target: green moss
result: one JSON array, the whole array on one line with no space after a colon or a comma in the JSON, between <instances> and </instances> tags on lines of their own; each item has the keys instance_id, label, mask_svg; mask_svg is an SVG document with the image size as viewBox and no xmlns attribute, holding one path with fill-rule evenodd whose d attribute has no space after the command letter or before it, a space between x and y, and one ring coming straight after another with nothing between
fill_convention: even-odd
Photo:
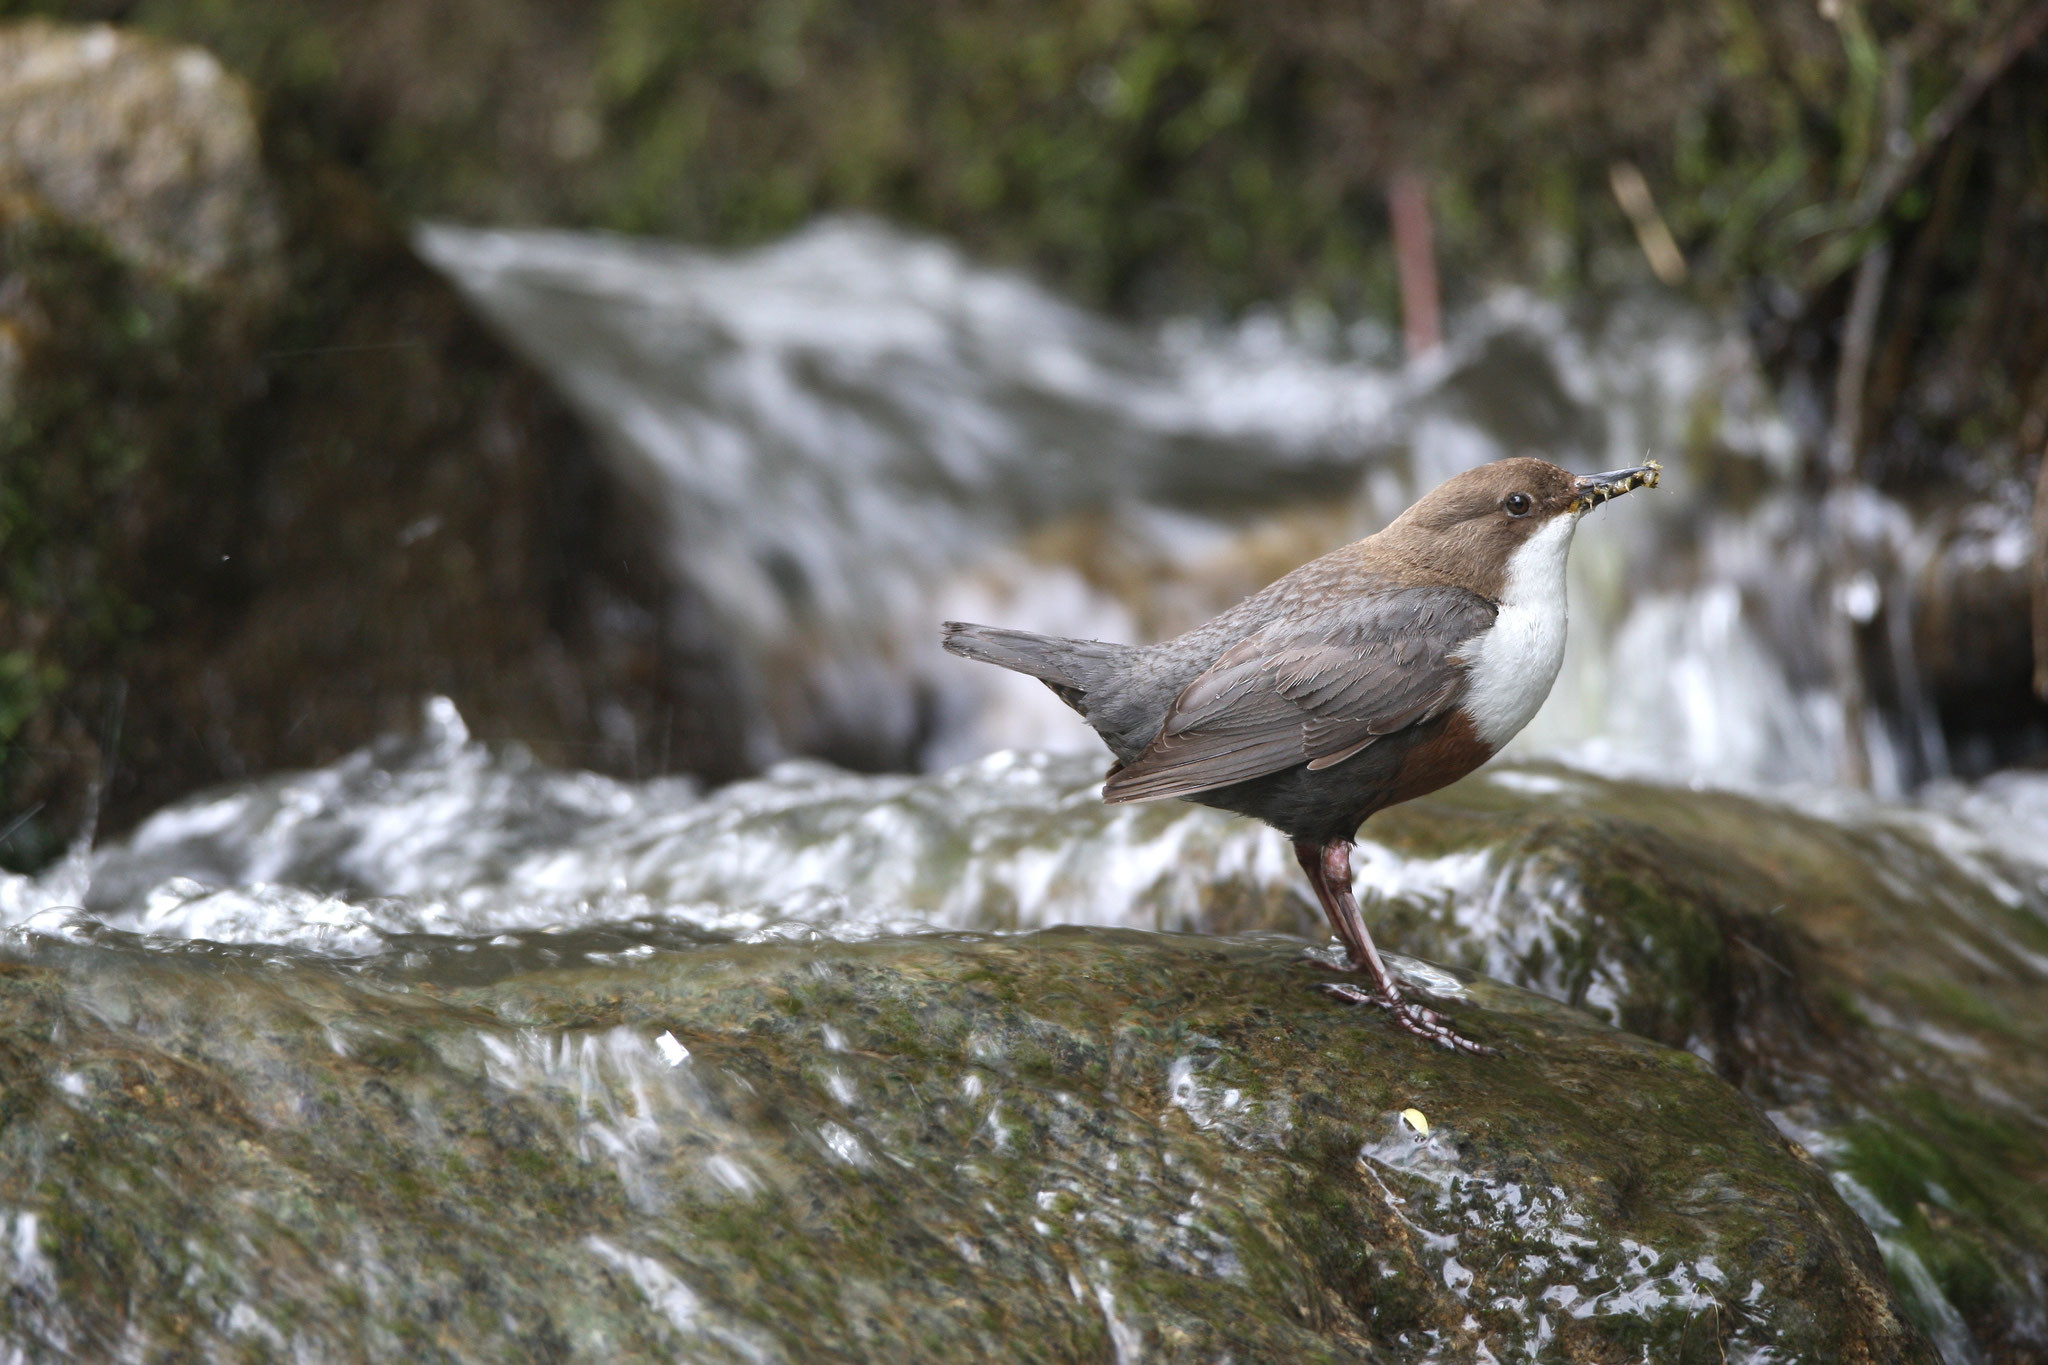
<instances>
[{"instance_id":1,"label":"green moss","mask_svg":"<svg viewBox=\"0 0 2048 1365\"><path fill-rule=\"evenodd\" d=\"M1395 907L1387 940L1435 959L1461 960L1564 998L1592 964L1617 1006L1608 1015L1668 1044L1696 1044L1763 1106L1821 1134L1821 1160L1868 1195L1899 1286L1923 1328L1951 1330L1956 1313L1979 1342L2032 1341L2048 1222L2038 1111L2043 1079L2037 972L2043 926L2030 906L2006 904L1977 871L1959 867L1906 823L1833 824L1737 797L1685 794L1560 774L1560 792L1535 803L1481 779L1414 804L1373 831L1399 851L1428 856L1483 852L1493 859L1485 890L1445 906ZM1551 926L1531 943L1529 925Z\"/></svg>"},{"instance_id":2,"label":"green moss","mask_svg":"<svg viewBox=\"0 0 2048 1365\"><path fill-rule=\"evenodd\" d=\"M9 743L35 715L44 709L61 690L66 675L62 665L52 660L38 658L24 649L0 653L0 746Z\"/></svg>"},{"instance_id":3,"label":"green moss","mask_svg":"<svg viewBox=\"0 0 2048 1365\"><path fill-rule=\"evenodd\" d=\"M1920 1089L1902 1097L1904 1109L1886 1103L1887 1118L1859 1123L1847 1130L1843 1169L1873 1194L1898 1221L1885 1235L1892 1260L1909 1253L1923 1266L1945 1298L1969 1322L1993 1322L2026 1312L2024 1291L2017 1291L2008 1272L2016 1257L2048 1243L2048 1199L2039 1182L2041 1157L2038 1135L2027 1125L1958 1107L1939 1094ZM1934 1330L1940 1320L1909 1291L1908 1304L1923 1327ZM1902 1273L1899 1281L1910 1288L1914 1277Z\"/></svg>"},{"instance_id":4,"label":"green moss","mask_svg":"<svg viewBox=\"0 0 2048 1365\"><path fill-rule=\"evenodd\" d=\"M531 0L459 0L432 21L396 26L396 8L325 0L141 0L128 21L213 47L297 119L368 169L406 212L567 222L732 242L778 235L823 209L872 210L961 236L1002 257L1031 261L1086 298L1114 303L1245 304L1307 294L1382 314L1394 307L1382 196L1388 175L1407 164L1431 171L1452 275L1535 265L1575 281L1590 244L1630 240L1605 186L1609 163L1624 157L1646 164L1679 236L1697 254L1739 270L1809 249L1793 217L1817 206L1836 219L1878 156L1885 60L1911 30L1915 57L1904 82L1916 117L1952 85L1982 39L1983 5L1925 1L1827 22L1809 9L1727 2L1691 10L1623 2L1548 9L1537 31L1524 11L1395 8L1341 12L1300 0L1254 12L1212 0L1037 5L615 0L569 12ZM14 12L82 12L93 0L10 0Z\"/></svg>"},{"instance_id":5,"label":"green moss","mask_svg":"<svg viewBox=\"0 0 2048 1365\"><path fill-rule=\"evenodd\" d=\"M90 230L70 227L17 202L0 225L0 271L18 283L11 328L20 359L10 384L14 400L0 429L0 631L13 645L0 658L0 826L56 798L44 820L68 835L82 823L75 787L61 793L50 786L51 753L79 748L64 724L108 730L118 725L119 691L130 651L155 622L129 589L139 578L172 579L185 570L210 518L188 505L189 491L224 454L224 388L234 377L220 342L225 316L182 286L138 270ZM0 846L0 862L29 865L48 850L52 828L41 837ZM165 525L177 525L174 542L161 538Z\"/></svg>"}]
</instances>

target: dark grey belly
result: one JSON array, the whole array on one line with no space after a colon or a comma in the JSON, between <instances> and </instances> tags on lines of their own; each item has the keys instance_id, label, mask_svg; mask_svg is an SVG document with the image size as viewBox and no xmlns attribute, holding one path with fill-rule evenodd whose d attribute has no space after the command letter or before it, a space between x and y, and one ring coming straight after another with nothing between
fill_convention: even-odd
<instances>
[{"instance_id":1,"label":"dark grey belly","mask_svg":"<svg viewBox=\"0 0 2048 1365\"><path fill-rule=\"evenodd\" d=\"M1190 801L1258 818L1296 839L1320 843L1351 838L1366 818L1386 806L1418 793L1401 791L1400 772L1412 749L1430 737L1425 726L1381 739L1351 759L1321 771L1313 771L1305 764L1189 797Z\"/></svg>"}]
</instances>

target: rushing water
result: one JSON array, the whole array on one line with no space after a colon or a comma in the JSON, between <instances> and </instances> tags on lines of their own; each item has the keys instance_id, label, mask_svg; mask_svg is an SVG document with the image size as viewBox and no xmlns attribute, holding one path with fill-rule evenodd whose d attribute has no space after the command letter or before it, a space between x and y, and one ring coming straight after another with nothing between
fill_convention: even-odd
<instances>
[{"instance_id":1,"label":"rushing water","mask_svg":"<svg viewBox=\"0 0 2048 1365\"><path fill-rule=\"evenodd\" d=\"M301 1061L265 1060L290 1030L312 1028L345 1057L416 1035L441 1038L412 1084L419 1161L441 1162L447 1085L570 1104L563 1131L588 1161L611 1165L640 1215L561 1254L612 1266L706 1358L776 1358L811 1337L761 1328L760 1304L707 1306L677 1272L706 1253L645 1246L659 1212L703 1184L757 1191L781 1141L820 1144L824 1162L878 1172L935 1159L903 1098L858 1102L860 1065L820 1080L829 1107L810 1118L809 1082L764 1075L707 1019L793 969L779 954L803 945L860 944L915 959L934 930L959 940L944 951L971 965L974 935L1063 926L1320 934L1283 839L1255 824L1192 806L1103 807L1096 758L1003 751L931 776L858 776L803 761L707 794L682 778L634 782L541 767L519 750L475 743L448 702L432 702L418 736L386 740L324 769L247 781L173 805L121 840L0 886L8 958L68 972L93 1024L34 1025L61 1046L52 1084L84 1104L104 1063L74 1058L96 1029L118 1028L120 1056L200 1056L210 1081L244 1104L301 1106L323 1091ZM2004 1221L1981 1206L2043 1126L2042 1030L2026 1003L2048 987L2048 780L2019 776L1931 788L1910 807L1817 787L1777 810L1741 798L1612 783L1553 765L1503 762L1443 799L1365 831L1359 876L1389 941L1514 982L1721 1061L1763 1045L1733 1069L1782 1129L1820 1157L1881 1241L1901 1290L1951 1362L1984 1358L1924 1236L1929 1201L1954 1210L1976 1255L2004 1254L2018 1294L2045 1269L2038 1249L2000 1240L2039 1211L2031 1194ZM1588 1238L1584 1196L1530 1187L1520 1158L1409 1152L1392 1134L1361 1157L1407 1191L1408 1219L1429 1231L1428 1272L1462 1294L1475 1248L1525 1214L1543 1234L1515 1233L1532 1268L1485 1281L1501 1320L1480 1334L1507 1358L1542 1358L1548 1334L1586 1314L1635 1314L1648 1324L1724 1301L1713 1266ZM1209 1041L1151 1080L1225 1145L1283 1147L1300 1136L1293 1095L1259 1077ZM1853 1046L1765 1003L1731 1029L1711 995L1725 941L1756 953L1755 981L1795 972L1822 998L1844 989L1869 1036ZM652 975L672 1025L516 1028L520 997L604 1002L648 994ZM1267 1244L1206 1223L1183 1252L1196 1276L1242 1281L1240 1258ZM137 980L137 957L208 962L219 1008ZM1130 1150L1068 1179L1079 1206L1128 1207L1114 1167ZM488 1028L440 1003L499 982L520 983ZM872 1003L821 1007L827 1056L845 1049L832 1030L874 1024ZM982 1217L971 1178L944 1214L1006 1238L1012 1215ZM1396 957L1410 982L1461 1001L1467 988L1438 968ZM1104 954L1079 980L1109 983L1121 940L1065 948ZM1165 1312L1156 1297L1102 1304L1114 1332L1123 1312ZM1631 891L1643 838L1663 882ZM339 1265L319 1296L384 1271ZM1815 950L1770 935L1786 908ZM1924 1171L1910 1163L1927 1142L1959 1144ZM679 1060L710 1047L693 1081L669 1078ZM1258 947L1270 975L1304 948ZM1580 1258L1569 1280L1538 1273L1567 1251ZM1065 1090L1032 1098L1012 1089L1010 1105L1070 1104ZM1235 1176L1180 1174L1215 1197ZM1698 939L1703 906L1722 926ZM1095 1247L1082 1218L1071 1247Z\"/></svg>"},{"instance_id":2,"label":"rushing water","mask_svg":"<svg viewBox=\"0 0 2048 1365\"><path fill-rule=\"evenodd\" d=\"M1099 803L1099 758L1004 750L933 776L856 776L810 761L786 761L762 777L705 793L686 777L635 782L539 765L517 746L492 750L472 740L451 702L432 700L417 736L390 738L323 769L251 780L174 804L116 843L81 849L37 877L0 877L0 922L15 928L49 929L75 920L166 939L281 945L344 958L374 955L407 935L483 936L638 921L746 941L818 934L854 940L917 929L1021 930L1071 923L1174 931L1213 928L1219 902L1279 898L1314 925L1286 841L1258 824L1183 803L1109 807ZM1910 804L1883 802L1822 786L1792 790L1788 807L1843 830L1905 838L1908 850L1878 872L1903 894L1960 884L2048 919L2048 778L2016 773L1975 784L1935 783ZM1493 901L1500 916L1497 860L1481 854L1415 862L1373 839L1374 824L1361 837L1360 884L1392 899ZM1500 761L1472 780L1537 804L1571 790L1556 769ZM1939 858L1943 876L1927 881L1921 864Z\"/></svg>"},{"instance_id":3,"label":"rushing water","mask_svg":"<svg viewBox=\"0 0 2048 1365\"><path fill-rule=\"evenodd\" d=\"M634 782L539 765L516 746L494 750L472 740L451 702L434 699L416 736L387 739L326 768L247 781L172 805L119 842L76 853L37 877L0 877L0 924L45 933L104 927L157 940L273 945L346 960L405 952L414 938L550 934L623 924L692 941L857 940L923 930L1017 931L1073 924L1169 931L1266 928L1313 931L1317 922L1284 838L1260 825L1186 802L1109 807L1098 801L1101 762L1085 757L1005 750L932 776L858 776L802 760L706 794L685 778ZM2048 779L2016 774L1973 785L1939 784L1906 806L1821 788L1802 789L1789 809L1872 843L1875 874L1905 895L1984 897L2048 921ZM1569 873L1502 879L1509 853L1480 849L1418 860L1367 827L1357 861L1360 887L1388 902L1468 905L1466 928L1494 975L1522 977L1511 953L1518 922L1569 894ZM1501 761L1473 780L1524 804L1561 800L1573 789L1563 770ZM1598 990L1585 1003L1610 1014L1615 998ZM1251 922L1217 922L1225 913L1254 914Z\"/></svg>"},{"instance_id":4,"label":"rushing water","mask_svg":"<svg viewBox=\"0 0 2048 1365\"><path fill-rule=\"evenodd\" d=\"M573 394L608 437L625 477L666 510L674 569L702 588L754 676L760 757L827 756L854 765L923 769L863 777L815 757L711 793L680 777L640 782L541 767L516 748L474 743L446 701L430 701L418 735L392 737L319 771L263 777L201 794L33 877L0 877L0 927L11 964L68 972L76 1008L36 1018L58 1058L48 1079L52 1164L97 1096L157 1095L148 1064L210 1078L209 1103L316 1123L348 1108L281 1039L411 1080L379 1139L424 1168L473 1158L465 1132L551 1132L618 1189L569 1195L551 1227L618 1194L631 1209L568 1237L541 1295L607 1275L653 1314L649 1348L712 1359L778 1359L803 1340L733 1285L775 1283L774 1266L693 1263L662 1211L858 1171L886 1195L892 1247L960 1228L961 1263L1046 1281L1096 1322L1075 1349L1141 1356L1178 1291L1140 1285L1116 1258L1145 1198L1169 1189L1188 1208L1142 1234L1207 1289L1328 1291L1311 1238L1232 1221L1211 1204L1249 1178L1216 1152L1283 1149L1314 1127L1213 1036L1121 1023L1165 1050L1156 1077L1215 1150L1161 1156L1114 1086L1088 1104L1042 1078L992 1099L976 1035L959 1073L913 1081L847 1042L828 1000L810 1053L753 1058L793 997L790 982L906 954L933 981L975 981L974 957L1060 924L1234 935L1231 960L1268 973L1297 961L1322 932L1284 841L1251 823L1183 804L1105 808L1095 796L1103 757L1084 727L1034 683L942 655L934 624L965 617L1098 637L1157 638L1367 530L1425 487L1476 462L1538 452L1581 470L1664 456L1666 486L1603 510L1583 528L1573 561L1573 643L1555 695L1515 754L1420 811L1365 831L1359 873L1377 920L1464 971L1482 971L1703 1056L1773 1111L1876 1232L1915 1317L1952 1362L1983 1359L1986 1326L2048 1347L2048 1255L2023 1232L2048 1213L2021 1180L2040 1150L2048 1083L2028 1001L2048 987L2048 791L2039 778L1924 785L1947 761L1922 704L1904 686L1889 710L1843 704L1841 622L1867 620L1931 559L1929 537L1898 506L1864 493L1798 491L1796 443L1740 339L1666 302L1576 312L1503 291L1468 312L1439 356L1399 365L1372 328L1341 331L1314 314L1256 317L1235 327L1118 325L872 222L827 222L768 249L735 255L563 233L427 230L425 251ZM1487 1342L1522 1359L1582 1319L1728 1312L1734 1358L1773 1359L1755 1288L1716 1279L1727 1253L1668 1254L1574 1231L1605 1207L1572 1173L1531 1185L1511 1144L1420 1146L1398 1126L1357 1157L1409 1229L1434 1296L1495 1316L1394 1333L1417 1356ZM295 1233L329 1268L301 1269L296 1291L443 1314L430 1279L404 1289L372 1219ZM268 1233L225 1224L185 1281L215 1314L216 1340L285 1347L240 1261ZM20 1203L11 1239L19 1324L33 1318L43 1341L81 1334L90 1315L57 1286L38 1219L59 1205ZM992 1203L1004 1106L1033 1107L1068 1173L1029 1194L1024 1213ZM696 999L726 1030L647 1022L629 1003ZM204 962L216 970L223 1009L138 962ZM487 1212L452 1240L528 1264ZM1479 1008L1461 977L1399 958L1410 980ZM1132 959L1182 950L1101 934L1078 953ZM1063 1261L990 1248L1025 1229L1062 1246ZM115 1213L140 1200L127 1173L101 1192ZM507 1095L560 1111L555 1120L498 1113ZM1790 1021L1778 1052L1743 1020ZM2011 558L2008 527L1980 535L1986 556ZM1485 1227L1522 1229L1525 1246L1492 1248ZM1768 789L1778 805L1698 788ZM1857 771L1889 799L1835 784Z\"/></svg>"},{"instance_id":5,"label":"rushing water","mask_svg":"<svg viewBox=\"0 0 2048 1365\"><path fill-rule=\"evenodd\" d=\"M1663 488L1605 510L1582 530L1573 562L1572 646L1553 699L1518 746L1522 752L1567 750L1609 769L1739 784L1835 780L1849 764L1847 719L1816 631L1836 566L1812 553L1826 526L1859 545L1888 534L1887 505L1869 499L1825 511L1793 492L1797 449L1738 334L1666 302L1636 298L1588 315L1505 290L1459 317L1446 350L1417 364L1396 364L1378 328L1337 329L1321 315L1260 315L1227 330L1185 322L1141 331L1086 314L1014 275L972 265L949 247L861 221L826 221L777 246L734 255L579 234L425 229L421 247L580 402L674 525L677 566L716 604L759 679L766 727L785 750L939 767L1001 747L1089 750L1094 742L1039 685L942 655L932 624L953 616L1098 638L1156 638L1184 629L1306 559L1373 529L1447 474L1508 454L1537 453L1578 469L1619 467L1655 453L1674 467ZM1886 728L1871 724L1873 777L1894 790L1909 768Z\"/></svg>"}]
</instances>

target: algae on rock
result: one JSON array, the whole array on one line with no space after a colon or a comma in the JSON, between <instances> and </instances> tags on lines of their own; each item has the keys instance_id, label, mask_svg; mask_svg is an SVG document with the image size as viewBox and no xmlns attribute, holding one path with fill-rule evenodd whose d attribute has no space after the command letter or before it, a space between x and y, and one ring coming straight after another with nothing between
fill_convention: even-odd
<instances>
[{"instance_id":1,"label":"algae on rock","mask_svg":"<svg viewBox=\"0 0 2048 1365\"><path fill-rule=\"evenodd\" d=\"M1357 865L1381 942L1505 980L1703 1059L1809 1153L1876 1234L1906 1313L1954 1359L2026 1359L2042 1350L2041 1268L2047 1247L2039 1115L2048 1086L2037 1000L2048 950L2048 871L2027 855L2041 779L2014 776L1902 808L1850 801L1817 813L1728 793L1657 789L1539 764L1508 764L1369 822ZM703 944L853 938L922 925L961 933L1062 924L1323 934L1281 838L1255 824L1186 805L1108 809L1096 797L1100 767L1085 759L1003 754L936 777L863 778L798 763L706 796L671 783L611 783L475 746L443 707L422 741L386 744L325 771L252 781L172 808L93 864L91 888L49 892L163 948L208 939L361 956L413 986L555 1026L586 1027L546 1002L565 976L531 973L540 963L581 964L623 1010L632 992L608 971L655 952L692 962L752 960L748 949ZM1201 940L1038 936L978 945L992 962L1058 941L1114 964L1129 942L1197 947ZM1275 990L1312 990L1296 938L1264 938L1214 951L1270 953ZM1134 1004L1199 1018L1207 989L1163 980L1130 991ZM1559 1082L1559 1092L1603 1123L1625 1096ZM1371 1012L1348 1017L1362 1048L1406 1043ZM604 1027L641 1018L701 1052L684 1019L602 1013ZM842 997L831 1025L849 1039L862 1007ZM763 998L737 966L720 989ZM1218 1095L1267 1093L1235 1073ZM1307 1007L1280 995L1274 1017Z\"/></svg>"},{"instance_id":2,"label":"algae on rock","mask_svg":"<svg viewBox=\"0 0 2048 1365\"><path fill-rule=\"evenodd\" d=\"M1952 1359L2029 1360L2048 1348L2048 1130L2048 1031L2039 1004L2048 979L2048 874L1984 836L2004 823L2023 841L2019 812L2039 808L2040 779L2017 774L1977 793L1929 794L1927 811L1891 811L1843 797L1835 820L1734 794L1669 790L1538 767L1471 781L1373 820L1363 874L1399 887L1374 916L1391 943L1573 1003L1618 1026L1705 1057L1818 1157L1877 1233L1910 1311ZM1965 820L1941 805L1959 800Z\"/></svg>"},{"instance_id":3,"label":"algae on rock","mask_svg":"<svg viewBox=\"0 0 2048 1365\"><path fill-rule=\"evenodd\" d=\"M1297 944L1089 930L831 944L719 945L545 966L545 954L509 949L517 970L487 985L432 984L397 959L368 973L219 947L179 955L127 946L120 935L18 940L0 985L5 1102L0 1198L13 1211L5 1335L33 1355L146 1351L448 1360L1234 1358L1373 1361L1492 1351L1498 1360L1710 1362L1767 1351L1786 1359L1933 1360L1897 1309L1867 1232L1813 1164L1699 1063L1510 988L1435 976L1501 1058L1455 1057L1389 1031L1321 991ZM1429 1115L1427 1138L1397 1116L1407 1107Z\"/></svg>"}]
</instances>

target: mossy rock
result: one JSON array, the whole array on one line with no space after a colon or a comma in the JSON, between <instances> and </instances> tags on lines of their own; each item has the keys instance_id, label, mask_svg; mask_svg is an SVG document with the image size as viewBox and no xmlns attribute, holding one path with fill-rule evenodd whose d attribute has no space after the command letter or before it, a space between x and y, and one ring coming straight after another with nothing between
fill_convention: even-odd
<instances>
[{"instance_id":1,"label":"mossy rock","mask_svg":"<svg viewBox=\"0 0 2048 1365\"><path fill-rule=\"evenodd\" d=\"M746 719L701 614L669 575L653 522L544 381L486 333L446 283L422 264L368 190L287 131L266 128L250 92L207 55L113 30L30 23L0 29L0 696L0 863L31 865L86 828L95 807L113 829L178 793L250 771L322 762L406 722L427 693L456 695L477 725L583 766L642 771L688 767L719 777L743 768Z\"/></svg>"},{"instance_id":2,"label":"mossy rock","mask_svg":"<svg viewBox=\"0 0 2048 1365\"><path fill-rule=\"evenodd\" d=\"M1637 1033L1697 1053L1814 1148L1877 1233L1912 1313L1953 1358L2031 1359L2044 1349L2042 1284L2048 1281L2048 1140L2040 1115L2048 1097L2048 1028L2039 1009L2048 943L2038 871L2010 859L1968 822L1942 812L1854 808L1839 822L1732 794L1663 789L1541 767L1475 780L1376 818L1366 832L1385 856L1436 865L1441 877L1409 866L1410 884L1438 881L1444 892L1393 897L1369 914L1384 942L1541 991Z\"/></svg>"},{"instance_id":3,"label":"mossy rock","mask_svg":"<svg viewBox=\"0 0 2048 1365\"><path fill-rule=\"evenodd\" d=\"M1368 821L1357 857L1367 918L1379 943L1521 988L1700 1059L1811 1153L1876 1235L1908 1314L1953 1359L2032 1360L2048 1349L2048 1185L2040 1114L2048 1108L2048 1028L2038 1008L2048 956L2048 886L2025 844L2046 783L2023 774L1897 806L1839 797L1822 813L1739 795L1608 780L1544 763L1499 763L1461 784ZM493 981L530 959L611 961L635 947L678 947L731 933L865 932L918 923L975 931L1088 924L1284 935L1296 945L1328 936L1283 838L1252 823L1183 803L1109 807L1100 802L1098 759L1005 753L932 777L863 778L797 763L706 796L662 784L608 786L595 804L581 777L538 770L522 754L481 752L443 718L418 742L386 744L319 773L267 777L176 808L95 863L90 885L49 893L127 930L416 956L421 979ZM364 908L308 914L302 903L246 886L279 881ZM486 934L513 928L515 947L453 944L432 934ZM523 930L551 922L588 927L572 934ZM1369 1013L1358 1027L1392 1032Z\"/></svg>"},{"instance_id":4,"label":"mossy rock","mask_svg":"<svg viewBox=\"0 0 2048 1365\"><path fill-rule=\"evenodd\" d=\"M1464 1025L1502 1050L1489 1059L1443 1053L1328 995L1295 942L1053 930L1004 940L965 935L841 945L716 946L549 968L532 953L480 945L490 983L439 987L217 948L186 956L34 939L0 979L0 1147L14 1291L0 1308L7 1338L33 1354L312 1355L325 1359L1177 1359L1661 1361L1934 1359L1899 1311L1868 1233L1818 1168L1695 1058L1608 1029L1535 995L1435 973Z\"/></svg>"}]
</instances>

